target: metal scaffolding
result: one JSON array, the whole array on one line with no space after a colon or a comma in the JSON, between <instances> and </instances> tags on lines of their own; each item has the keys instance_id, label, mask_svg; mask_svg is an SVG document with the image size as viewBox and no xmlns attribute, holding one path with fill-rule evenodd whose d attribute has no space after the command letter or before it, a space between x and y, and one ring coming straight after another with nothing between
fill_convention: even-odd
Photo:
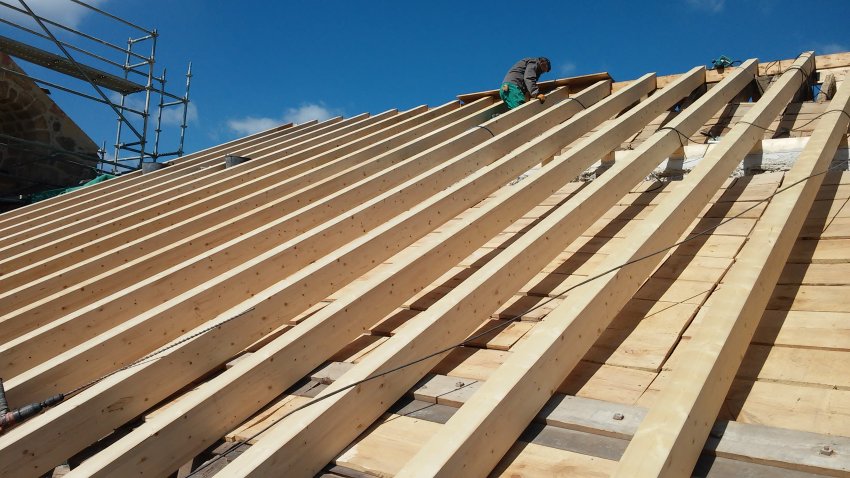
<instances>
[{"instance_id":1,"label":"metal scaffolding","mask_svg":"<svg viewBox=\"0 0 850 478\"><path fill-rule=\"evenodd\" d=\"M94 93L81 91L76 88L27 75L34 82L106 105L117 115L113 161L106 161L106 143L99 151L101 162L99 169L104 171L109 167L114 174L141 168L144 163L159 163L162 158L182 156L188 117L189 93L192 75L190 61L186 73L185 91L181 97L166 90L166 70L158 76L154 73L158 34L155 29L147 29L79 0L68 0L102 17L121 24L140 35L128 38L126 48L42 16L33 11L25 0L18 0L20 7L0 0L0 6L25 18L30 18L38 27L38 31L7 18L0 17L0 22L22 32L33 42L36 38L47 41L59 51L55 53L0 35L0 50L12 56L83 81L91 87ZM182 119L177 150L160 152L163 110L182 106ZM80 46L80 42L93 44L110 53L100 54ZM156 109L153 141L149 140L153 105ZM59 29L74 40L60 40L51 29ZM139 102L132 99L143 94L142 108L130 106ZM0 66L3 71L17 75L22 73ZM115 92L120 98L111 97L104 90ZM77 61L76 53L86 62Z\"/></svg>"}]
</instances>

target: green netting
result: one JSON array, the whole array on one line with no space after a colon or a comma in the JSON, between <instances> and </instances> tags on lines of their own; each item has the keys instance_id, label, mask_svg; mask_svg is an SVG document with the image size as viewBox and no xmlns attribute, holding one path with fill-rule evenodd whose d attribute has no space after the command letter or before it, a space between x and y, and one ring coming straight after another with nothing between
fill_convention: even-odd
<instances>
[{"instance_id":1,"label":"green netting","mask_svg":"<svg viewBox=\"0 0 850 478\"><path fill-rule=\"evenodd\" d=\"M43 191L29 196L30 203L34 203L40 201L89 186L114 178L115 176L108 174L102 174L81 185L68 188L62 188Z\"/></svg>"}]
</instances>

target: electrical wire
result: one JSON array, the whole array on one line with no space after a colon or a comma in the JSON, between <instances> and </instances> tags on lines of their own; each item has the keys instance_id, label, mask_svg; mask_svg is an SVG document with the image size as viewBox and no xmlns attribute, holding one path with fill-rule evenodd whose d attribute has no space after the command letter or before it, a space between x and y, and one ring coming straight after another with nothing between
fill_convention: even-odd
<instances>
[{"instance_id":1,"label":"electrical wire","mask_svg":"<svg viewBox=\"0 0 850 478\"><path fill-rule=\"evenodd\" d=\"M110 372L70 391L63 394L66 398L82 391L118 373L154 360L163 353L221 326L246 314L254 310L254 306L237 314L188 336L181 339L158 350L138 359L131 363Z\"/></svg>"}]
</instances>

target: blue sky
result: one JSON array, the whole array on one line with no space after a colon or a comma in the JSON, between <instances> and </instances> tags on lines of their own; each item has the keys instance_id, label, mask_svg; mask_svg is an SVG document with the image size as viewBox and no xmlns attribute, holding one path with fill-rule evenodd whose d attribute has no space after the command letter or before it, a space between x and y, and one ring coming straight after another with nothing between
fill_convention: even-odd
<instances>
[{"instance_id":1,"label":"blue sky","mask_svg":"<svg viewBox=\"0 0 850 478\"><path fill-rule=\"evenodd\" d=\"M458 94L496 88L509 66L524 56L548 56L554 68L542 80L606 71L617 80L632 79L651 71L666 74L682 72L724 54L735 59L758 58L764 61L792 58L805 50L827 53L850 50L850 1L828 0L810 4L781 0L710 0L545 2L489 1L313 1L89 0L98 7L158 32L157 74L166 66L172 90L182 94L186 64L193 61L190 122L185 145L189 153L283 122L382 112L391 108L406 109L422 104L437 106L453 99ZM138 33L112 21L105 21L66 0L28 0L35 13L71 24L82 30L120 44ZM53 92L54 99L97 143L113 144L116 116L107 108ZM174 118L167 117L161 150L167 150L177 135ZM55 76L23 63L25 69L48 80ZM0 34L27 41L29 37L0 27ZM0 6L0 15L7 19L11 14Z\"/></svg>"}]
</instances>

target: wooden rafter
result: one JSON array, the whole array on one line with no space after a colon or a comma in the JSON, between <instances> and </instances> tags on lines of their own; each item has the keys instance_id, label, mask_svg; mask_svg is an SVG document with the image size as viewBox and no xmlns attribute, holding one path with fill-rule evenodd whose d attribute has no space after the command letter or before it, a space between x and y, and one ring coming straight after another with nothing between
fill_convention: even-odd
<instances>
[{"instance_id":1,"label":"wooden rafter","mask_svg":"<svg viewBox=\"0 0 850 478\"><path fill-rule=\"evenodd\" d=\"M421 451L421 458L414 461L419 467L406 469L405 476L437 476L480 475L489 472L613 319L663 258L663 253L631 263L676 241L738 162L760 137L761 131L785 106L800 85L800 76L809 74L813 68L812 53L801 55L795 64L800 70L786 72L780 80L702 163L633 231L621 250L608 256L595 271L601 272L629 263L630 265L587 284L569 296L565 302L550 313L497 371Z\"/></svg>"},{"instance_id":2,"label":"wooden rafter","mask_svg":"<svg viewBox=\"0 0 850 478\"><path fill-rule=\"evenodd\" d=\"M681 476L691 472L734 378L785 263L818 191L836 150L850 123L850 85L844 84L831 103L829 111L818 123L804 150L783 181L792 189L773 197L736 262L728 272L722 286L709 301L712 319L703 321L690 342L684 346L684 357L657 401L641 424L620 462L615 476L628 477Z\"/></svg>"}]
</instances>

